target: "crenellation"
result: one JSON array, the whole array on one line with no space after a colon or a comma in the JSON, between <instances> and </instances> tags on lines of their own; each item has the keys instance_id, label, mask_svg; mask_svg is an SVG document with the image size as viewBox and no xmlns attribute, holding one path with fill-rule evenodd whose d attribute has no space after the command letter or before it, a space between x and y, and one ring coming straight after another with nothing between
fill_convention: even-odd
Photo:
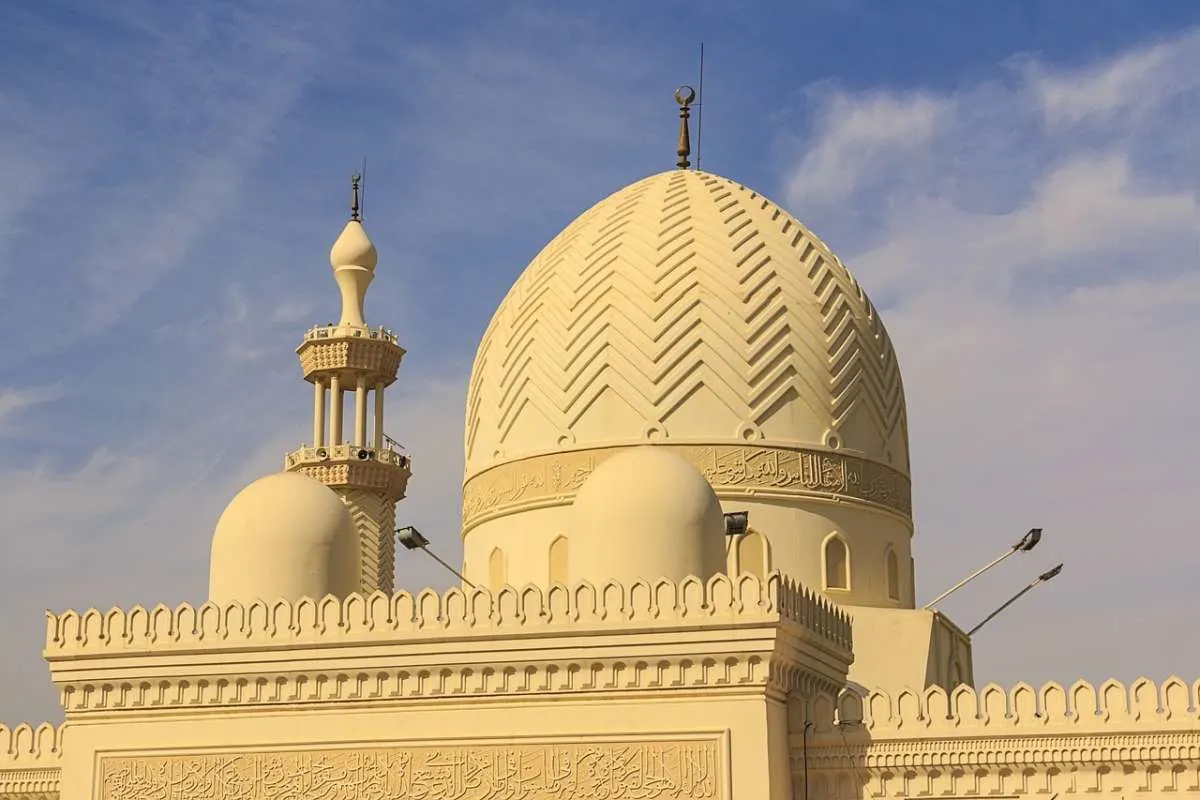
<instances>
[{"instance_id":1,"label":"crenellation","mask_svg":"<svg viewBox=\"0 0 1200 800\"><path fill-rule=\"evenodd\" d=\"M351 595L343 600L330 596L318 599L259 601L244 606L236 602L220 605L209 602L197 608L185 603L173 609L161 604L149 610L139 605L127 610L47 613L46 656L93 652L134 651L152 649L225 646L235 643L280 644L393 640L397 637L446 634L463 635L563 626L639 626L695 620L719 620L730 615L741 618L781 618L804 627L836 648L850 649L850 620L822 599L776 572L762 580L751 574L737 576L717 575L706 582L694 577L677 583L665 580L624 585L611 581L597 588L591 584L506 587L497 590L452 588L442 594L428 588L417 593Z\"/></svg>"},{"instance_id":2,"label":"crenellation","mask_svg":"<svg viewBox=\"0 0 1200 800\"><path fill-rule=\"evenodd\" d=\"M65 728L48 722L44 722L35 727L26 721L11 728L0 722L0 769L11 768L11 766L25 766L57 763L62 753L62 733Z\"/></svg>"},{"instance_id":3,"label":"crenellation","mask_svg":"<svg viewBox=\"0 0 1200 800\"><path fill-rule=\"evenodd\" d=\"M61 761L66 726L45 722L35 726L23 723L10 727L0 723L0 797L7 791L30 791L51 789L40 785L50 782L57 783L57 770ZM29 788L23 789L16 784L29 784ZM53 779L47 774L47 770L54 770ZM34 786L35 782L40 788Z\"/></svg>"},{"instance_id":4,"label":"crenellation","mask_svg":"<svg viewBox=\"0 0 1200 800\"><path fill-rule=\"evenodd\" d=\"M1127 685L1111 679L1096 687L1086 681L1078 681L1068 690L1052 681L1038 689L1021 682L1008 689L992 683L978 690L964 684L949 693L935 685L920 693L908 689L893 697L884 691L873 691L864 695L850 688L844 689L838 697L836 719L831 704L816 704L814 726L818 733L862 731L872 739L923 736L969 735L973 731L992 736L1008 731L1026 733L1153 729L1157 730L1194 729L1200 726L1200 680L1190 686L1177 676L1158 683L1143 677Z\"/></svg>"}]
</instances>

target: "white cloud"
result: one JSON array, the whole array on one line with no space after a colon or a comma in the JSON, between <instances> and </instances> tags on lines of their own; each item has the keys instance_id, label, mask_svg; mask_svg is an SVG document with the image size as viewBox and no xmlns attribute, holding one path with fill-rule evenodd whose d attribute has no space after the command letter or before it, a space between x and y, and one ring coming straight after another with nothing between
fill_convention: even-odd
<instances>
[{"instance_id":1,"label":"white cloud","mask_svg":"<svg viewBox=\"0 0 1200 800\"><path fill-rule=\"evenodd\" d=\"M22 412L33 407L52 402L61 398L63 394L62 389L58 386L40 386L36 387L0 389L0 437L5 434L6 429L10 430Z\"/></svg>"},{"instance_id":2,"label":"white cloud","mask_svg":"<svg viewBox=\"0 0 1200 800\"><path fill-rule=\"evenodd\" d=\"M1156 100L1163 96L1163 80L1176 84L1181 77L1185 83L1189 78L1173 72L1180 67L1179 57L1194 58L1186 43L1180 48L1153 46L1122 54L1111 60L1094 64L1080 70L1062 73L1051 71L1032 61L1021 65L1047 119L1053 125L1072 125L1089 120L1102 122L1114 115L1128 113L1146 113L1152 111Z\"/></svg>"},{"instance_id":3,"label":"white cloud","mask_svg":"<svg viewBox=\"0 0 1200 800\"><path fill-rule=\"evenodd\" d=\"M840 203L852 195L875 172L899 169L906 160L925 154L943 119L953 111L953 100L920 93L901 95L878 93L853 98L831 90L810 92L813 102L821 106L819 129L804 157L790 175L785 190L794 203L803 207L810 196L824 203Z\"/></svg>"},{"instance_id":4,"label":"white cloud","mask_svg":"<svg viewBox=\"0 0 1200 800\"><path fill-rule=\"evenodd\" d=\"M926 599L999 553L1029 526L1044 525L1048 534L1039 549L989 574L943 606L968 627L1045 568L1064 560L1064 575L1011 608L976 638L976 679L1011 682L1187 673L1200 658L1200 646L1177 632L1189 629L1200 517L1190 496L1191 453L1200 448L1200 293L1200 208L1194 176L1200 173L1200 151L1188 143L1200 122L1200 36L1190 35L1075 70L1061 71L1029 60L1019 63L1013 80L963 88L951 95L835 92L824 105L805 152L785 180L789 201L819 235L824 230L880 305L898 348L909 398L917 524L915 544L920 592Z\"/></svg>"}]
</instances>

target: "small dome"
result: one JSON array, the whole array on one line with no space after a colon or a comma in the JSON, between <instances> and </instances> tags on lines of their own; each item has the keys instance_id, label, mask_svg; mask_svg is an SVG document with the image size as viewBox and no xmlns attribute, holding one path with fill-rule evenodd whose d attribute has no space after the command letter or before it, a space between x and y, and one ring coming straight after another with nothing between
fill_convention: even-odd
<instances>
[{"instance_id":1,"label":"small dome","mask_svg":"<svg viewBox=\"0 0 1200 800\"><path fill-rule=\"evenodd\" d=\"M374 271L378 261L378 255L375 247L361 223L356 220L351 220L346 225L331 249L330 256L331 265L334 269L345 266L356 266Z\"/></svg>"},{"instance_id":2,"label":"small dome","mask_svg":"<svg viewBox=\"0 0 1200 800\"><path fill-rule=\"evenodd\" d=\"M568 549L568 570L570 582L586 580L598 585L612 579L628 584L640 579L653 580L665 577L677 581L692 575L706 579L724 568L724 519L718 499L703 475L683 458L656 446L640 446L622 452L603 462L587 479L574 498L573 523Z\"/></svg>"},{"instance_id":3,"label":"small dome","mask_svg":"<svg viewBox=\"0 0 1200 800\"><path fill-rule=\"evenodd\" d=\"M209 599L219 602L286 599L294 601L304 597L320 598L330 594L343 597L358 589L359 545L356 529L346 506L332 490L308 476L295 473L277 473L259 479L238 493L221 515L212 538Z\"/></svg>"}]
</instances>

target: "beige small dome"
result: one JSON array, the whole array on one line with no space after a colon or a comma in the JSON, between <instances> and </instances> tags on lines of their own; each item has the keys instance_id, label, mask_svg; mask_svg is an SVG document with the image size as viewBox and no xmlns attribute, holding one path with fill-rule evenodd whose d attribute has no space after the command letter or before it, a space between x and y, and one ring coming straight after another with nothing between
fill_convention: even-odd
<instances>
[{"instance_id":1,"label":"beige small dome","mask_svg":"<svg viewBox=\"0 0 1200 800\"><path fill-rule=\"evenodd\" d=\"M626 450L604 461L585 481L574 501L568 551L568 571L571 582L586 580L598 585L613 579L627 584L640 580L654 580L665 577L677 581L692 575L706 579L724 566L724 524L722 510L715 493L702 474L684 459L660 447L642 446Z\"/></svg>"},{"instance_id":2,"label":"beige small dome","mask_svg":"<svg viewBox=\"0 0 1200 800\"><path fill-rule=\"evenodd\" d=\"M310 598L318 599L328 594L344 597L358 589L359 544L356 529L346 506L333 491L312 478L296 473L277 473L259 479L242 490L230 503L217 522L212 542L209 597L219 602Z\"/></svg>"},{"instance_id":3,"label":"beige small dome","mask_svg":"<svg viewBox=\"0 0 1200 800\"><path fill-rule=\"evenodd\" d=\"M373 271L377 265L378 259L377 250L360 222L356 220L350 220L346 225L331 249L330 256L330 263L334 269L345 266L357 266Z\"/></svg>"}]
</instances>

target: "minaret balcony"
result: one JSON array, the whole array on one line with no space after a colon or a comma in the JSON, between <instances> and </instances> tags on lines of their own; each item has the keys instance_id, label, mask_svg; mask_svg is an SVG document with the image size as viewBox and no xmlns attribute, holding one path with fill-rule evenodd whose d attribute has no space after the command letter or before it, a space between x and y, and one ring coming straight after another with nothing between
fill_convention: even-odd
<instances>
[{"instance_id":1,"label":"minaret balcony","mask_svg":"<svg viewBox=\"0 0 1200 800\"><path fill-rule=\"evenodd\" d=\"M286 456L285 469L290 472L301 472L329 486L375 490L386 494L395 501L403 499L411 472L411 462L408 456L388 446L381 448L344 443L335 445L305 446L293 451Z\"/></svg>"},{"instance_id":2,"label":"minaret balcony","mask_svg":"<svg viewBox=\"0 0 1200 800\"><path fill-rule=\"evenodd\" d=\"M399 345L395 333L383 328L328 325L314 327L307 331L297 351L305 379L310 382L333 374L346 375L348 385L354 385L352 377L363 376L371 387L380 384L387 386L394 382L405 350Z\"/></svg>"}]
</instances>

